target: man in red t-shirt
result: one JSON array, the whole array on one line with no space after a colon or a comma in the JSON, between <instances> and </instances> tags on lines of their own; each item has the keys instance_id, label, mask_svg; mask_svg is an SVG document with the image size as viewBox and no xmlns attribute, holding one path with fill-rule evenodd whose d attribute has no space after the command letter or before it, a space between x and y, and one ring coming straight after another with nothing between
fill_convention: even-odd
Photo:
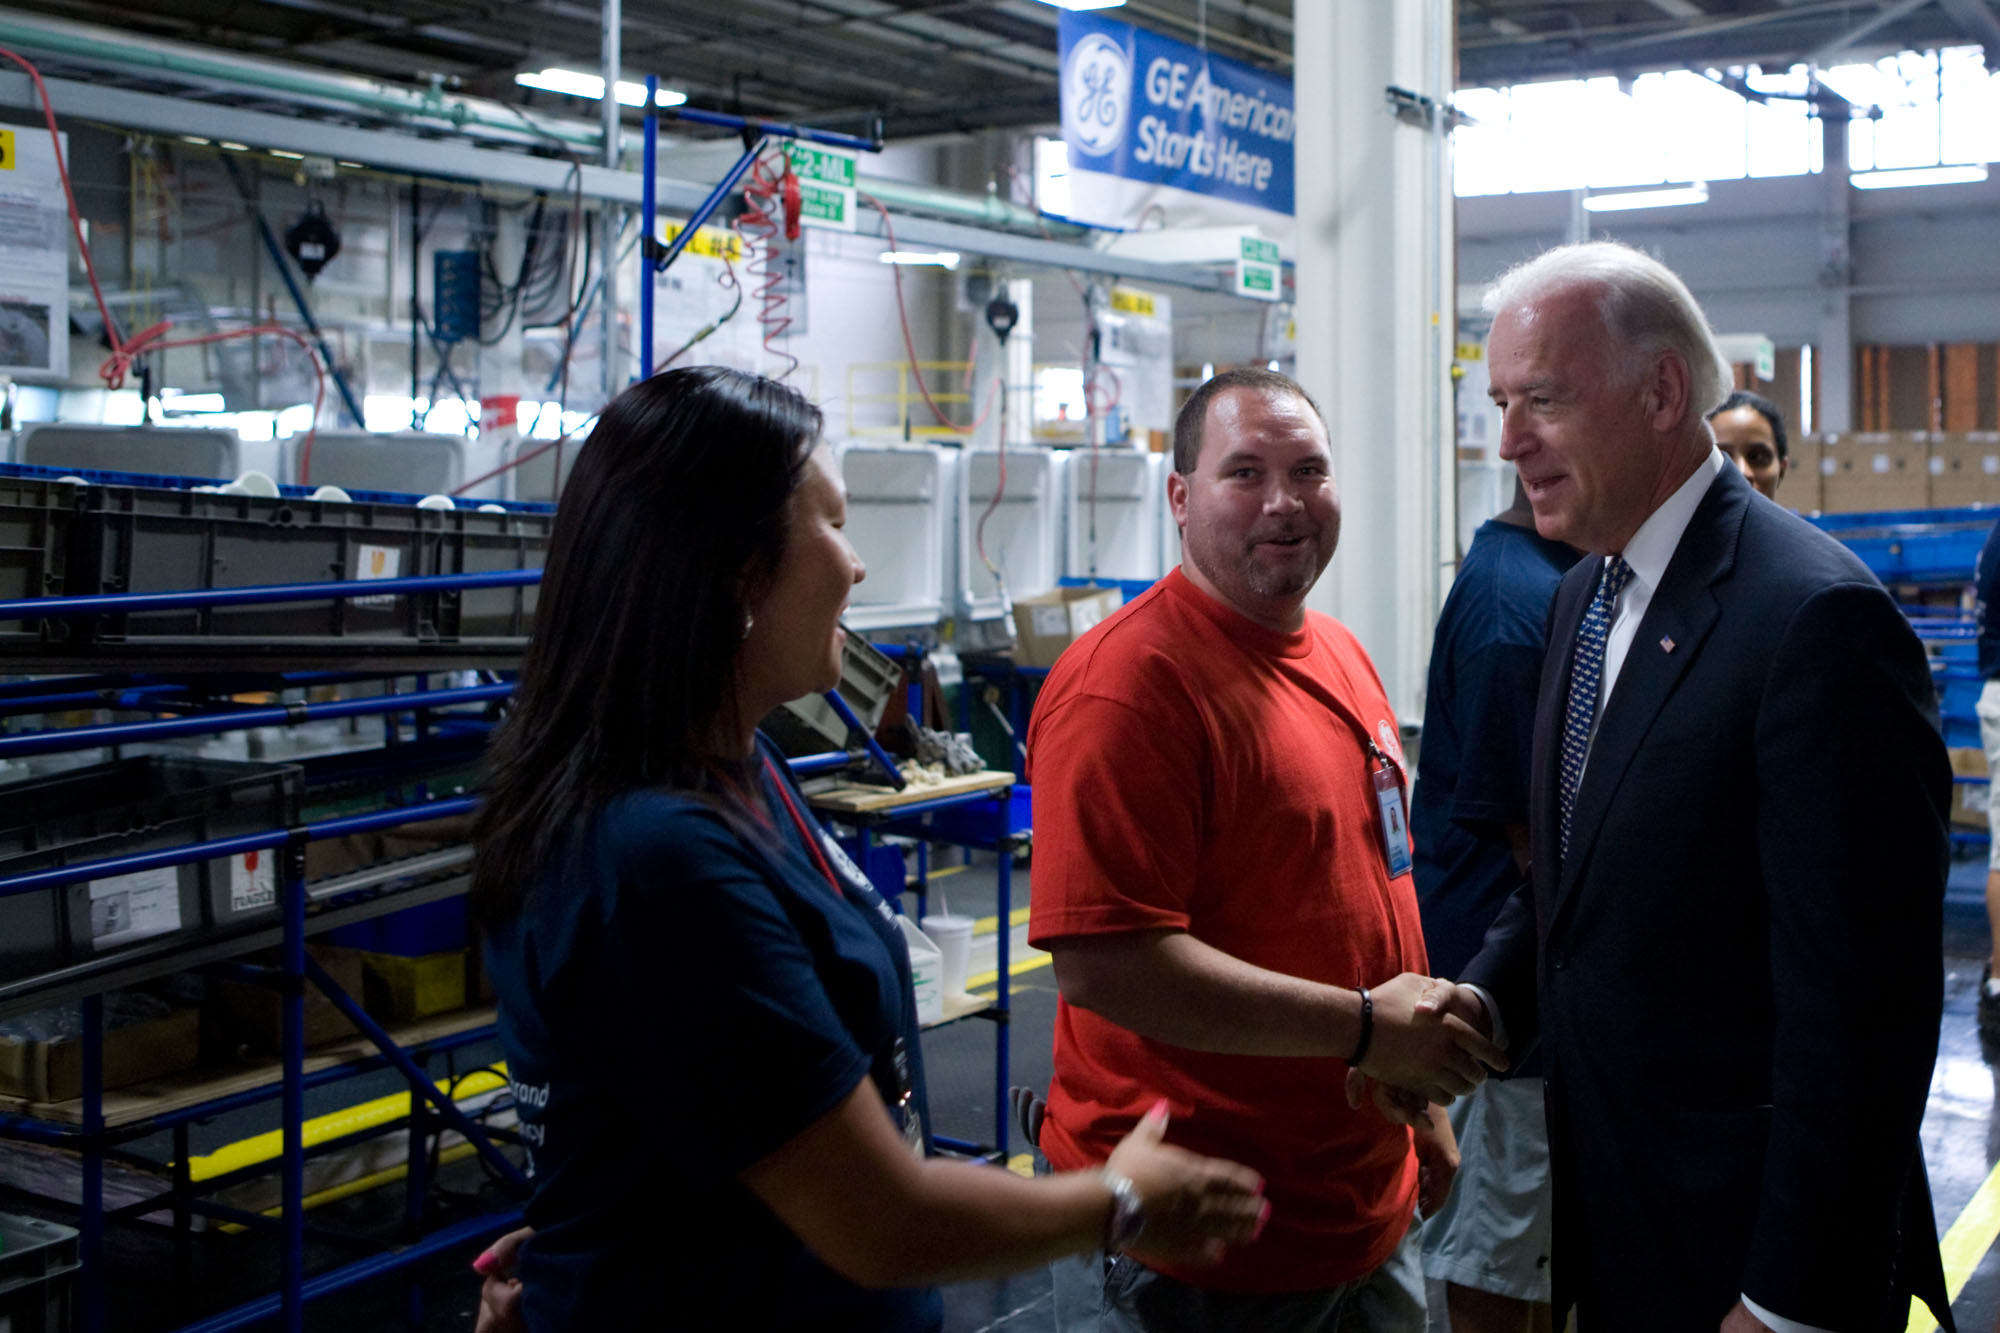
<instances>
[{"instance_id":1,"label":"man in red t-shirt","mask_svg":"<svg viewBox=\"0 0 2000 1333\"><path fill-rule=\"evenodd\" d=\"M1418 1134L1343 1095L1349 1069L1446 1103L1506 1060L1469 1025L1414 1008L1420 996L1452 989L1429 978L1409 866L1403 760L1393 713L1370 661L1346 627L1303 606L1338 543L1339 507L1325 425L1311 399L1289 378L1246 369L1211 378L1178 417L1169 498L1183 536L1184 564L1067 650L1048 677L1028 736L1037 846L1030 941L1052 952L1059 989L1052 1086L1039 1146L1058 1170L1097 1164L1158 1097L1170 1102L1175 1142L1252 1166L1265 1176L1273 1214L1263 1236L1207 1270L1145 1264L1143 1231L1130 1253L1056 1266L1059 1323L1067 1329L1424 1329L1426 1308L1416 1244L1405 1240L1420 1194L1431 1205L1448 1189L1457 1154L1443 1114L1420 1116Z\"/></svg>"}]
</instances>

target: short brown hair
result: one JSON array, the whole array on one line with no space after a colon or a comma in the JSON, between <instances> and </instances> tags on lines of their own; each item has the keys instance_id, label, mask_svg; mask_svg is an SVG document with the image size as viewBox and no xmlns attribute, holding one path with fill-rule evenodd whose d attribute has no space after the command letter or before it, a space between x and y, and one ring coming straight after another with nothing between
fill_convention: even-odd
<instances>
[{"instance_id":1,"label":"short brown hair","mask_svg":"<svg viewBox=\"0 0 2000 1333\"><path fill-rule=\"evenodd\" d=\"M1201 450L1207 412L1215 397L1234 389L1245 389L1265 393L1286 393L1296 396L1310 408L1325 431L1325 420L1316 402L1296 381L1278 372L1253 366L1229 369L1214 375L1195 390L1177 416L1174 429L1174 466L1176 472L1185 475L1193 473Z\"/></svg>"}]
</instances>

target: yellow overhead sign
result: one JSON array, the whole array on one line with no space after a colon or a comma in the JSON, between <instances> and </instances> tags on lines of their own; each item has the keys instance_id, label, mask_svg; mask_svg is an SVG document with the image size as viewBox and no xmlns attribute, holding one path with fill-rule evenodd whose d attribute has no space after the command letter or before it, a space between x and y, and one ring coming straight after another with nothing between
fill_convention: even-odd
<instances>
[{"instance_id":1,"label":"yellow overhead sign","mask_svg":"<svg viewBox=\"0 0 2000 1333\"><path fill-rule=\"evenodd\" d=\"M1133 288L1114 286L1111 291L1110 300L1113 309L1119 312L1153 317L1157 311L1157 299L1154 294Z\"/></svg>"},{"instance_id":2,"label":"yellow overhead sign","mask_svg":"<svg viewBox=\"0 0 2000 1333\"><path fill-rule=\"evenodd\" d=\"M698 230L684 251L710 258L724 258L734 261L744 260L746 252L742 238L735 232L726 228L704 226ZM685 228L684 223L668 221L661 224L662 242L670 244Z\"/></svg>"}]
</instances>

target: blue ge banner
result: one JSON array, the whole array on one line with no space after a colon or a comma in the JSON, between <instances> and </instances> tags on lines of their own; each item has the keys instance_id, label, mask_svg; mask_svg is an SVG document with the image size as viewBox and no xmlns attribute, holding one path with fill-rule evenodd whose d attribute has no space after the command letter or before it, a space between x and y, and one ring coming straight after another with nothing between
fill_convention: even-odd
<instances>
[{"instance_id":1,"label":"blue ge banner","mask_svg":"<svg viewBox=\"0 0 2000 1333\"><path fill-rule=\"evenodd\" d=\"M1065 11L1059 22L1061 123L1069 157L1075 220L1130 227L1137 217L1092 215L1107 209L1117 215L1134 200L1159 201L1151 192L1165 188L1270 215L1293 214L1294 108L1291 82L1127 24Z\"/></svg>"}]
</instances>

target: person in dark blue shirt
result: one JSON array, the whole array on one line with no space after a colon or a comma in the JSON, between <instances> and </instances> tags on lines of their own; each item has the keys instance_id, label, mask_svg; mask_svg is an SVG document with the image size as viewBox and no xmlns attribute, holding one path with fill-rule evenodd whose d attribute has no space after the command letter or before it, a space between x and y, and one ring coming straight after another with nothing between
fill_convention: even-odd
<instances>
[{"instance_id":1,"label":"person in dark blue shirt","mask_svg":"<svg viewBox=\"0 0 2000 1333\"><path fill-rule=\"evenodd\" d=\"M1996 961L2000 961L2000 524L1996 524L1983 546L1975 565L1975 616L1978 628L1977 665L1984 682L1975 709L1989 771L1996 779L1989 783L1989 867L1986 888L1986 906L1992 942L1976 1011L1980 1033L2000 1038L2000 980L1995 979Z\"/></svg>"},{"instance_id":2,"label":"person in dark blue shirt","mask_svg":"<svg viewBox=\"0 0 2000 1333\"><path fill-rule=\"evenodd\" d=\"M1413 868L1431 971L1454 978L1477 951L1500 908L1525 877L1532 732L1549 606L1562 577L1580 553L1536 534L1531 510L1517 480L1513 505L1477 530L1441 612L1430 660L1418 774L1412 797ZM1513 1333L1550 1323L1550 1177L1539 1058L1532 1058L1505 1080L1489 1080L1449 1109L1462 1160L1455 1187L1441 1210L1424 1224L1425 1276L1444 1282L1452 1326L1459 1333Z\"/></svg>"},{"instance_id":3,"label":"person in dark blue shirt","mask_svg":"<svg viewBox=\"0 0 2000 1333\"><path fill-rule=\"evenodd\" d=\"M813 406L777 382L711 366L670 371L635 385L606 406L562 497L516 695L494 742L475 837L473 907L485 927L503 1045L534 1183L525 1230L483 1256L482 1329L572 1330L653 1327L913 1331L939 1328L942 1302L927 1282L1020 1269L1109 1243L1194 1263L1254 1237L1266 1210L1255 1173L1162 1144L1165 1115L1148 1116L1104 1169L1028 1181L1000 1169L932 1158L907 952L892 912L807 813L802 796L754 728L773 707L837 683L843 654L842 610L865 569L842 530L847 502Z\"/></svg>"}]
</instances>

